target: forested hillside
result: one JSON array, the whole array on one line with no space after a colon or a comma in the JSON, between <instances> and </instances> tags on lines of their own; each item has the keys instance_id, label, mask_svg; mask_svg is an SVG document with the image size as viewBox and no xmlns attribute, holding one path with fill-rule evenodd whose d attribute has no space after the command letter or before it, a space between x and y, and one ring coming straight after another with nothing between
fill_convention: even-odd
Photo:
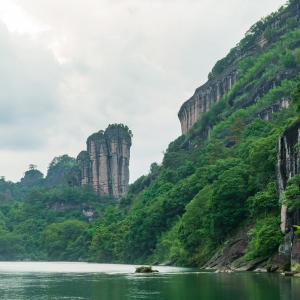
<instances>
[{"instance_id":1,"label":"forested hillside","mask_svg":"<svg viewBox=\"0 0 300 300\"><path fill-rule=\"evenodd\" d=\"M280 205L275 182L276 144L285 129L298 119L297 104L290 101L292 91L296 102L298 98L296 76L300 71L300 28L298 2L294 0L252 26L243 39L221 60L217 62L208 76L209 81L224 73L235 63L238 67L239 77L230 90L204 114L186 133L170 143L164 154L163 162L151 164L148 174L142 176L130 185L127 196L116 201L113 197L97 197L89 187L71 187L64 185L42 187L40 178L33 186L25 188L0 178L0 260L33 259L135 263L168 262L177 265L203 266L217 250L245 229L248 241L247 248L234 258L246 261L261 257L270 257L275 253L283 239L280 229ZM48 167L51 171L55 166L55 162ZM258 90L260 97L252 97ZM280 26L271 25L280 20ZM262 39L266 42L261 46Z\"/></svg>"}]
</instances>

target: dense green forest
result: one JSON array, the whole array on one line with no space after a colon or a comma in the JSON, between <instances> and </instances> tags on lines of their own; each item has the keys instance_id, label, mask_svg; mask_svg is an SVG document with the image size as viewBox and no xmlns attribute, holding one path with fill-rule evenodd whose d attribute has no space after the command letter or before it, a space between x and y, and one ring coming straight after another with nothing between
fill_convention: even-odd
<instances>
[{"instance_id":1,"label":"dense green forest","mask_svg":"<svg viewBox=\"0 0 300 300\"><path fill-rule=\"evenodd\" d=\"M221 74L232 64L238 64L239 78L232 88L200 118L188 132L170 143L164 154L162 163L152 163L148 174L142 176L130 185L128 195L119 201L109 197L100 198L94 194L90 187L71 187L64 184L47 187L42 186L43 179L38 179L32 187L6 181L3 176L0 180L0 260L26 259L137 263L148 263L168 261L177 265L202 266L228 238L237 234L239 230L249 226L249 248L242 259L247 260L275 253L283 239L280 229L280 203L276 193L275 172L277 141L285 129L298 119L300 77L294 78L300 71L300 25L295 18L284 18L286 10L296 2L291 0L288 5L282 7L276 12L254 24L235 48L223 59L217 62L208 76L210 80ZM261 83L271 81L279 74L291 74L278 85L271 87L251 106L240 105L253 90L261 88ZM288 107L283 107L266 120L258 118L263 109L271 108L282 98L291 99L291 92L293 100ZM49 170L54 172L61 164L71 169L75 160L65 155L50 162ZM261 33L268 40L265 47L241 58L238 54L255 45ZM289 189L287 200L299 192L299 181ZM269 23L280 15L283 23L280 28L272 28ZM207 126L211 128L209 140L201 139L201 133ZM93 217L87 217L83 212L85 208L93 211ZM40 172L34 168L26 172Z\"/></svg>"}]
</instances>

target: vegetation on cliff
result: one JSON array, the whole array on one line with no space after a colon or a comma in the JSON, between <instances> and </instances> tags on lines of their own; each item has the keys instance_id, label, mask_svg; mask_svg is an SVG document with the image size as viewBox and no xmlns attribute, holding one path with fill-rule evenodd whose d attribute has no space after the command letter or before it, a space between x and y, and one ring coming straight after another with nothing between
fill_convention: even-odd
<instances>
[{"instance_id":1,"label":"vegetation on cliff","mask_svg":"<svg viewBox=\"0 0 300 300\"><path fill-rule=\"evenodd\" d=\"M15 185L0 178L0 259L24 258L60 260L85 260L101 262L123 262L150 263L170 260L173 264L202 266L215 251L242 228L249 226L249 248L243 259L247 260L262 256L272 255L282 241L279 225L280 206L275 184L276 142L285 129L298 118L297 108L300 79L291 80L300 71L299 52L300 35L299 22L282 16L283 27L278 28L270 27L271 21L285 14L287 6L254 25L235 49L212 69L211 79L224 71L233 63L238 63L240 77L230 90L202 116L189 131L169 144L161 164L153 163L147 175L143 175L130 186L128 194L117 203L111 198L99 198L89 188L60 186L41 188L34 187L27 192L23 202L17 203L17 193ZM238 59L236 52L255 42L263 33L268 42L266 46L249 55ZM266 87L261 97L249 106L246 102L253 90ZM288 199L299 194L298 182L293 181L286 193ZM262 84L271 82L281 74L290 74L277 85ZM94 210L92 218L82 213L82 204ZM128 127L114 123L107 128L121 128L131 135ZM210 139L203 139L202 133L210 127ZM289 102L291 92L295 100L289 106L280 104Z\"/></svg>"},{"instance_id":2,"label":"vegetation on cliff","mask_svg":"<svg viewBox=\"0 0 300 300\"><path fill-rule=\"evenodd\" d=\"M101 130L95 133L94 133L88 137L88 140L94 138L101 138L105 139L105 133L110 129L116 129L120 130L124 132L130 137L132 138L133 136L132 131L127 127L129 126L119 123L121 124L114 123L116 124L109 124L105 131Z\"/></svg>"}]
</instances>

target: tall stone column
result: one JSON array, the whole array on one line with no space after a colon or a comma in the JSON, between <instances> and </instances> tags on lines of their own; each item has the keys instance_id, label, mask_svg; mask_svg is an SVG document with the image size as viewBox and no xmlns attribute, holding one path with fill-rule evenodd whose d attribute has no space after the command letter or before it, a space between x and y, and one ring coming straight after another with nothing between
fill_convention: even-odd
<instances>
[{"instance_id":1,"label":"tall stone column","mask_svg":"<svg viewBox=\"0 0 300 300\"><path fill-rule=\"evenodd\" d=\"M109 173L110 177L110 181L111 193L114 197L118 199L126 195L128 191L129 179L129 162L130 156L131 138L126 131L118 128L107 128L105 132L105 138L106 138L109 155L110 165Z\"/></svg>"},{"instance_id":2,"label":"tall stone column","mask_svg":"<svg viewBox=\"0 0 300 300\"><path fill-rule=\"evenodd\" d=\"M79 184L82 186L89 184L91 176L91 163L89 153L86 151L81 151L77 157L77 163L79 167Z\"/></svg>"},{"instance_id":3,"label":"tall stone column","mask_svg":"<svg viewBox=\"0 0 300 300\"><path fill-rule=\"evenodd\" d=\"M87 143L87 150L90 156L91 164L91 183L95 192L96 193L101 196L110 194L109 187L109 155L105 135L99 133L93 135L88 138Z\"/></svg>"}]
</instances>

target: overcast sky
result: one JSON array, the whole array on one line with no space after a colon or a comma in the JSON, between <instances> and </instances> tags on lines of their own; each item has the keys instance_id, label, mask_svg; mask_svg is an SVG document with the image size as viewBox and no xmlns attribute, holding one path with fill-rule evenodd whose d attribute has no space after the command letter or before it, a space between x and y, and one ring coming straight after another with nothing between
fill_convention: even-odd
<instances>
[{"instance_id":1,"label":"overcast sky","mask_svg":"<svg viewBox=\"0 0 300 300\"><path fill-rule=\"evenodd\" d=\"M169 143L181 134L177 113L182 103L191 97L197 87L205 83L208 74L215 62L225 56L239 41L252 24L285 4L282 0L8 0L0 0L0 174L8 180L19 181L30 164L34 164L46 175L48 163L56 156L66 154L76 157L79 152L86 149L86 140L89 135L106 127L111 123L124 123L133 131L130 166L130 182L147 173L152 162L161 163L163 154Z\"/></svg>"}]
</instances>

